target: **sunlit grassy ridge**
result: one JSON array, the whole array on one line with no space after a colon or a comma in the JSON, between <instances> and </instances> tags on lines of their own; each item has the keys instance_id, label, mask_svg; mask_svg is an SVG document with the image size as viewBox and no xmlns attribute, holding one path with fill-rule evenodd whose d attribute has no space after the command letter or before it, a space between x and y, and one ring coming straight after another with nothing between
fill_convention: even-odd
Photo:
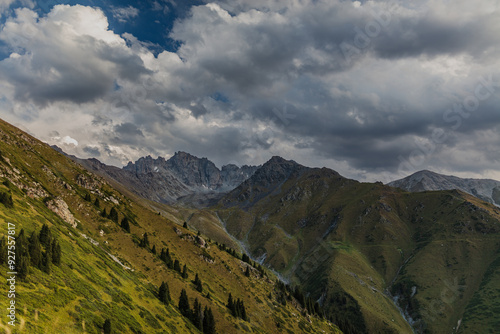
<instances>
[{"instance_id":1,"label":"sunlit grassy ridge","mask_svg":"<svg viewBox=\"0 0 500 334\"><path fill-rule=\"evenodd\" d=\"M46 223L60 242L62 250L62 264L54 267L49 275L31 266L27 280L17 281L16 290L17 319L15 328L7 325L7 317L0 317L0 325L6 333L101 333L105 319L110 319L114 333L199 333L192 323L180 314L177 305L181 290L186 289L191 307L196 297L203 307L208 306L214 311L217 333L338 333L338 329L327 321L307 315L291 301L285 305L277 302L275 288L275 277L269 271L263 279L252 266L249 277L245 276L247 264L220 249L209 239L203 249L196 241L196 234L175 223L184 221L186 217L169 208L169 219L146 207L125 192L120 192L104 180L90 173L44 144L0 120L0 181L5 182L0 191L12 197L13 207L0 203L0 235L7 235L7 222L15 224L17 236L22 228L29 235ZM232 316L226 305L229 293L244 301L249 321L243 321ZM168 267L158 256L162 248L168 248L172 257L188 267L188 279ZM116 223L101 215L104 208L108 214L113 207L118 213L118 222L126 216L131 221L129 234ZM158 298L158 288L163 281L168 283L172 301L171 305L163 305ZM59 216L47 207L56 200L67 204L68 210L60 209ZM146 231L149 235L150 247L140 248L137 244ZM199 293L192 281L197 272L203 283L203 291ZM6 280L7 267L3 264L0 268L0 279ZM8 302L7 298L0 298L0 308L5 310ZM77 225L73 227L68 214L73 216ZM157 251L156 255L151 252L153 244ZM200 216L204 213L193 213Z\"/></svg>"}]
</instances>

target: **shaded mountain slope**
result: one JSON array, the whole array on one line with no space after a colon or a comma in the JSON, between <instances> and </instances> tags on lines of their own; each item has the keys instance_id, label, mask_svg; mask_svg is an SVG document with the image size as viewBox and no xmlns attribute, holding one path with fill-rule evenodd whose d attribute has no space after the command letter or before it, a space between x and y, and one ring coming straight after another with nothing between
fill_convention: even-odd
<instances>
[{"instance_id":1,"label":"shaded mountain slope","mask_svg":"<svg viewBox=\"0 0 500 334\"><path fill-rule=\"evenodd\" d=\"M223 198L216 209L230 233L237 238L254 258L278 271L292 282L300 283L307 292L320 301L336 322L347 321L343 329L348 329L359 315L354 309L359 309L369 332L404 333L412 332L403 317L420 333L434 333L451 332L464 316L464 312L476 294L482 295L483 288L497 272L494 266L500 255L500 211L494 206L460 191L448 191L409 193L378 183L362 183L344 178L332 170L303 167L291 161L273 158L246 181ZM478 299L483 307L500 297L498 290L485 299ZM488 317L482 325L486 328L495 328L494 317ZM462 328L475 325L461 321ZM356 332L362 332L364 328L358 327ZM399 309L394 306L392 299L396 301Z\"/></svg>"}]
</instances>

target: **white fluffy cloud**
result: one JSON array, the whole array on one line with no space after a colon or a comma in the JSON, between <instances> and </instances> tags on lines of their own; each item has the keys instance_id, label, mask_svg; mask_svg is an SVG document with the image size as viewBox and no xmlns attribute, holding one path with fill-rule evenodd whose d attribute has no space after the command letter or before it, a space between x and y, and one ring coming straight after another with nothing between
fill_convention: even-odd
<instances>
[{"instance_id":1,"label":"white fluffy cloud","mask_svg":"<svg viewBox=\"0 0 500 334\"><path fill-rule=\"evenodd\" d=\"M466 119L459 111L446 112L474 95L481 78L491 77L494 82L500 81L499 8L494 0L484 0L477 4L461 0L449 6L445 0L409 2L290 1L223 1L192 7L189 16L176 21L169 37L180 43L178 51L153 54L144 42L129 34L118 35L109 29L107 18L101 9L82 6L56 5L48 15L40 17L30 8L19 9L1 27L0 38L11 50L9 57L0 61L0 110L2 117L16 124L24 124L39 138L56 143L68 136L79 144L67 146L70 153L82 156L96 156L108 163L120 164L147 154L169 155L178 149L209 157L217 162L260 163L277 153L309 165L327 165L351 177L389 180L403 160L414 159L422 143L435 146L431 153L423 152L423 163L413 164L415 169L428 168L450 171L456 161L466 167L459 172L490 175L499 158L486 151L500 144L498 136L483 137L486 130L494 134L500 122L497 108L500 88L493 84L493 94L481 101ZM140 14L133 6L111 10L116 19L125 21ZM438 130L447 133L447 141L433 143L432 134ZM480 164L467 164L465 158L473 152ZM453 151L455 159L443 159Z\"/></svg>"}]
</instances>

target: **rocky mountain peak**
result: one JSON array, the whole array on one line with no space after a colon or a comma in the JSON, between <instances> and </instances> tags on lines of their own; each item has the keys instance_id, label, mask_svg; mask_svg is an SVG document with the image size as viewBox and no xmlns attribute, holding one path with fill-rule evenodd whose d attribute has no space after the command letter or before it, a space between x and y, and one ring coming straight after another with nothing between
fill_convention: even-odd
<instances>
[{"instance_id":1,"label":"rocky mountain peak","mask_svg":"<svg viewBox=\"0 0 500 334\"><path fill-rule=\"evenodd\" d=\"M498 181L487 179L481 179L461 178L454 176L443 175L427 170L422 170L402 179L401 179L388 183L388 185L412 192L447 190L457 189L463 191L490 203L500 206L500 182Z\"/></svg>"}]
</instances>

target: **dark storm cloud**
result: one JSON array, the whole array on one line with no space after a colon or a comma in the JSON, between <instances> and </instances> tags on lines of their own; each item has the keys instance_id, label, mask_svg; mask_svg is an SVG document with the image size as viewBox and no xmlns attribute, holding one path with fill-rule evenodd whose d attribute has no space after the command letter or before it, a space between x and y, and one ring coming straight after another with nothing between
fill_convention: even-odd
<instances>
[{"instance_id":1,"label":"dark storm cloud","mask_svg":"<svg viewBox=\"0 0 500 334\"><path fill-rule=\"evenodd\" d=\"M95 147L85 146L83 149L84 152L89 154L90 156L95 157L100 157L101 155L101 154L98 148Z\"/></svg>"},{"instance_id":2,"label":"dark storm cloud","mask_svg":"<svg viewBox=\"0 0 500 334\"><path fill-rule=\"evenodd\" d=\"M406 18L395 17L386 31L373 41L373 50L381 57L392 58L417 57L421 55L434 56L442 54L452 55L465 53L477 57L481 57L489 50L498 49L500 40L498 34L498 16L490 15L480 15L469 21L457 19L444 22L438 17L430 14L425 16Z\"/></svg>"},{"instance_id":3,"label":"dark storm cloud","mask_svg":"<svg viewBox=\"0 0 500 334\"><path fill-rule=\"evenodd\" d=\"M500 69L500 25L498 7L495 1L470 2L465 0L420 2L394 1L236 1L199 2L176 20L168 36L176 46L175 50L152 52L146 41L128 34L119 36L108 29L108 21L101 10L82 6L58 7L46 17L36 18L31 11L20 12L3 27L0 36L4 42L12 44L12 55L0 63L6 91L12 90L13 104L19 111L22 101L34 102L41 106L51 105L50 117L74 107L92 134L92 141L75 137L86 154L97 153L110 161L132 160L146 154L169 154L181 150L209 158L220 164L230 161L253 164L254 160L277 154L293 159L298 156L312 164L343 162L348 171L374 173L397 170L402 157L407 160L415 150L432 146L419 168L426 163L447 168L460 164L477 171L489 168L498 155L487 153L500 145L499 125ZM489 88L490 96L477 102L469 113L453 109L455 104L473 103L478 82L490 75L495 82ZM15 39L23 31L34 31L37 38L19 41ZM432 138L437 131L445 132L447 138L439 142ZM480 162L475 169L466 156ZM59 109L58 101L71 102Z\"/></svg>"}]
</instances>

